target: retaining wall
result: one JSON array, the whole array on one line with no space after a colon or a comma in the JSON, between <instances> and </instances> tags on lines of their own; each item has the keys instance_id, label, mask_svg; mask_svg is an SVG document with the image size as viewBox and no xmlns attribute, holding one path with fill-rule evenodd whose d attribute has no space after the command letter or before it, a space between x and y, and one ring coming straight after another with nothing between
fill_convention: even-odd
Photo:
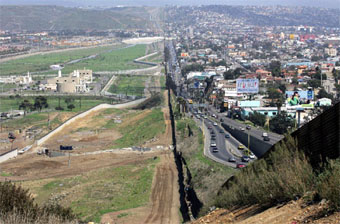
<instances>
[{"instance_id":1,"label":"retaining wall","mask_svg":"<svg viewBox=\"0 0 340 224\"><path fill-rule=\"evenodd\" d=\"M18 150L16 149L9 151L0 155L0 163L1 163L9 159L17 157L18 153Z\"/></svg>"}]
</instances>

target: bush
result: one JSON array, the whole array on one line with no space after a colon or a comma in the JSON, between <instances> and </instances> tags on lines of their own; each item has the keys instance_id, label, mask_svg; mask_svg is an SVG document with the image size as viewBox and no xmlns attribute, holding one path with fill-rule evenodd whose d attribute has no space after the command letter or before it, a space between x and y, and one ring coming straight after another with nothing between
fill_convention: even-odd
<instances>
[{"instance_id":1,"label":"bush","mask_svg":"<svg viewBox=\"0 0 340 224\"><path fill-rule=\"evenodd\" d=\"M229 181L225 187L220 192L216 200L217 206L229 208L236 206L240 206L258 204L265 206L270 206L282 202L291 200L302 196L308 191L313 189L315 178L312 168L304 154L297 149L297 144L292 137L287 137L287 141L276 146L273 152L265 159L260 160L253 163L233 177L233 180Z\"/></svg>"},{"instance_id":2,"label":"bush","mask_svg":"<svg viewBox=\"0 0 340 224\"><path fill-rule=\"evenodd\" d=\"M57 106L57 107L54 108L57 110L64 110L64 108L62 107Z\"/></svg>"},{"instance_id":3,"label":"bush","mask_svg":"<svg viewBox=\"0 0 340 224\"><path fill-rule=\"evenodd\" d=\"M76 219L76 216L72 212L70 208L64 208L59 205L46 205L40 208L34 201L34 200L28 192L29 191L24 189L20 186L17 186L10 182L2 182L0 185L0 223L55 223L66 222L71 221ZM57 220L61 222L53 222Z\"/></svg>"},{"instance_id":4,"label":"bush","mask_svg":"<svg viewBox=\"0 0 340 224\"><path fill-rule=\"evenodd\" d=\"M340 209L340 159L338 159L334 161L329 161L329 163L324 172L322 172L319 176L318 184L317 187L317 191L321 198L324 198L329 200L329 204L331 209L338 210Z\"/></svg>"}]
</instances>

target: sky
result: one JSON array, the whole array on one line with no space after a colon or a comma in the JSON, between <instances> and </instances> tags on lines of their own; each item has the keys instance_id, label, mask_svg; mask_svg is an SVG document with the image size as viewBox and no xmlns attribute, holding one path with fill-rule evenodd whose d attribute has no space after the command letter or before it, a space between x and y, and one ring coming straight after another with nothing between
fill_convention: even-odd
<instances>
[{"instance_id":1,"label":"sky","mask_svg":"<svg viewBox=\"0 0 340 224\"><path fill-rule=\"evenodd\" d=\"M87 6L95 6L110 7L120 5L133 6L153 6L176 5L198 5L205 4L203 5L212 4L237 5L275 5L298 6L308 6L317 7L336 8L340 9L340 0L0 0L0 5L57 5L70 7Z\"/></svg>"}]
</instances>

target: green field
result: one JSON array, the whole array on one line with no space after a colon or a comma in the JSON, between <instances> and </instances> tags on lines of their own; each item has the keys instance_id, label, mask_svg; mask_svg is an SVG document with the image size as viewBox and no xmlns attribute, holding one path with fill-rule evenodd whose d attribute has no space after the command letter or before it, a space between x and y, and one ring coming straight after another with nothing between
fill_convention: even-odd
<instances>
[{"instance_id":1,"label":"green field","mask_svg":"<svg viewBox=\"0 0 340 224\"><path fill-rule=\"evenodd\" d=\"M121 148L134 146L142 144L147 140L149 140L156 136L161 134L165 132L165 125L164 121L163 112L159 109L154 109L144 117L134 122L133 125L126 125L124 122L118 125L114 126L123 136L115 141L113 146L116 148ZM137 112L126 115L123 119L127 120L142 112Z\"/></svg>"},{"instance_id":2,"label":"green field","mask_svg":"<svg viewBox=\"0 0 340 224\"><path fill-rule=\"evenodd\" d=\"M146 54L145 53L146 45L138 45L125 48L122 48L123 45L99 47L85 49L78 49L57 53L46 53L13 60L1 63L0 75L17 75L26 74L28 71L33 72L43 71L42 74L58 73L50 69L50 65L55 64L63 64L73 60L86 57L92 55L99 54L97 57L72 64L66 65L62 72L63 74L67 74L77 69L87 68L96 71L110 71L142 68L146 66L134 64L133 60Z\"/></svg>"},{"instance_id":3,"label":"green field","mask_svg":"<svg viewBox=\"0 0 340 224\"><path fill-rule=\"evenodd\" d=\"M70 97L75 100L71 103L76 107L71 111L74 112L79 112L84 111L99 104L104 103L112 103L112 100L104 98L86 97L81 97L81 98L77 96L78 97ZM0 97L0 112L7 112L11 110L18 110L19 108L20 103L26 99L27 99L31 102L30 103L34 104L34 97ZM47 102L49 106L47 109L55 109L55 107L59 106L59 98L60 100L60 106L64 108L65 111L68 111L67 106L68 105L64 102L67 97L61 96L63 97L49 96L45 98L47 98Z\"/></svg>"},{"instance_id":4,"label":"green field","mask_svg":"<svg viewBox=\"0 0 340 224\"><path fill-rule=\"evenodd\" d=\"M43 204L56 195L61 195L64 193L71 192L71 196L62 199L61 204L71 207L74 212L80 216L82 220L99 222L102 215L106 213L138 207L146 205L149 201L154 170L156 163L159 162L159 158L155 159L149 159L142 162L116 167L105 168L89 172L78 176L63 178L55 178L46 180L30 181L22 182L22 185L30 188L30 192L36 195L35 199L38 204Z\"/></svg>"},{"instance_id":5,"label":"green field","mask_svg":"<svg viewBox=\"0 0 340 224\"><path fill-rule=\"evenodd\" d=\"M50 70L50 65L57 64L63 64L70 61L81 58L100 53L111 49L115 49L120 47L123 45L114 45L116 46L111 46L97 47L85 49L77 49L56 53L40 53L42 54L27 57L8 61L6 62L0 63L1 68L0 71L0 75L18 75L25 74L29 71L32 72Z\"/></svg>"},{"instance_id":6,"label":"green field","mask_svg":"<svg viewBox=\"0 0 340 224\"><path fill-rule=\"evenodd\" d=\"M109 92L117 94L134 95L142 96L144 93L145 83L148 78L148 76L137 76L121 75L116 78L116 79L114 84L109 88Z\"/></svg>"},{"instance_id":7,"label":"green field","mask_svg":"<svg viewBox=\"0 0 340 224\"><path fill-rule=\"evenodd\" d=\"M69 73L76 69L83 68L85 67L94 71L112 71L123 70L143 68L147 66L140 65L132 62L137 58L145 55L146 45L136 45L130 47L119 49L109 52L103 53L94 59L81 61L81 62L66 66L63 70L64 73Z\"/></svg>"},{"instance_id":8,"label":"green field","mask_svg":"<svg viewBox=\"0 0 340 224\"><path fill-rule=\"evenodd\" d=\"M9 91L11 89L16 88L17 85L16 84L8 83L0 83L0 91L1 93ZM1 68L0 70L1 72Z\"/></svg>"}]
</instances>

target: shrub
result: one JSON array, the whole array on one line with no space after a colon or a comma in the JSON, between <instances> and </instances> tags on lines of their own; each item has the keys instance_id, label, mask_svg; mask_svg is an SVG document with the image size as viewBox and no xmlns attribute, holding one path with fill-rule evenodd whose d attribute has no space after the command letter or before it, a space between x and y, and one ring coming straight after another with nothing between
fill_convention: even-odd
<instances>
[{"instance_id":1,"label":"shrub","mask_svg":"<svg viewBox=\"0 0 340 224\"><path fill-rule=\"evenodd\" d=\"M59 205L47 205L40 207L35 203L29 192L21 187L14 184L10 182L2 182L0 185L0 223L54 223L49 220L58 220L63 222L75 220L76 217L69 208L64 208Z\"/></svg>"},{"instance_id":2,"label":"shrub","mask_svg":"<svg viewBox=\"0 0 340 224\"><path fill-rule=\"evenodd\" d=\"M304 195L308 191L313 189L315 178L312 168L304 154L297 149L297 144L292 137L287 137L287 141L276 146L273 152L268 157L268 158L257 161L251 164L245 169L234 176L233 180L229 181L226 187L222 188L216 200L217 206L229 208L236 206L250 205L255 204L260 204L264 206L269 206L281 202L287 201Z\"/></svg>"},{"instance_id":3,"label":"shrub","mask_svg":"<svg viewBox=\"0 0 340 224\"><path fill-rule=\"evenodd\" d=\"M328 199L330 203L329 204L331 209L335 210L339 210L340 208L340 159L338 159L334 161L329 161L328 165L325 170L325 171L320 174L318 180L317 188L317 192L321 197L322 198Z\"/></svg>"}]
</instances>

